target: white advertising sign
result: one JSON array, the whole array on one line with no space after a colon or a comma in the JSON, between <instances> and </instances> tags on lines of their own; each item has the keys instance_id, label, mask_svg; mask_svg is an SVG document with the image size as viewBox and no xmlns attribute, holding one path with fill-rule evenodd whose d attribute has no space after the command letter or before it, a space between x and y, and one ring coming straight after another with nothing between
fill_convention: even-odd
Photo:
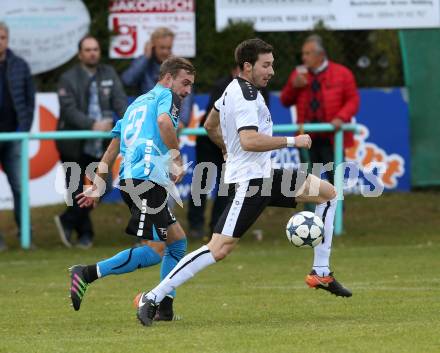
<instances>
[{"instance_id":1,"label":"white advertising sign","mask_svg":"<svg viewBox=\"0 0 440 353\"><path fill-rule=\"evenodd\" d=\"M55 190L64 190L64 178L58 178L58 186L55 182L56 180L57 168L61 168L59 157L54 141L50 140L31 140L29 144L30 189L30 206L39 206L60 203L64 202L63 194ZM34 114L34 119L31 132L55 131L59 115L59 105L58 98L56 93L38 93L36 96L36 108ZM11 191L6 176L3 171L0 171L0 209L12 209L13 205L13 200Z\"/></svg>"},{"instance_id":2,"label":"white advertising sign","mask_svg":"<svg viewBox=\"0 0 440 353\"><path fill-rule=\"evenodd\" d=\"M174 41L173 54L184 57L195 57L196 52L195 41L195 23L194 0L115 0L110 2L109 13L109 29L115 34L111 39L109 56L112 58L131 58L141 56L144 52L144 46L149 40L151 33L158 27L167 27L173 31L176 36Z\"/></svg>"},{"instance_id":3,"label":"white advertising sign","mask_svg":"<svg viewBox=\"0 0 440 353\"><path fill-rule=\"evenodd\" d=\"M87 9L81 0L14 0L12 1L2 1L0 9L0 20L5 22L9 28L9 47L18 55L25 59L30 66L32 74L37 74L51 70L67 62L77 53L77 46L80 39L89 32L90 17Z\"/></svg>"},{"instance_id":4,"label":"white advertising sign","mask_svg":"<svg viewBox=\"0 0 440 353\"><path fill-rule=\"evenodd\" d=\"M231 22L252 22L256 31L299 31L312 29L321 20L327 28L338 30L363 29L391 29L440 27L440 17L439 0L216 0L216 27L219 32Z\"/></svg>"}]
</instances>

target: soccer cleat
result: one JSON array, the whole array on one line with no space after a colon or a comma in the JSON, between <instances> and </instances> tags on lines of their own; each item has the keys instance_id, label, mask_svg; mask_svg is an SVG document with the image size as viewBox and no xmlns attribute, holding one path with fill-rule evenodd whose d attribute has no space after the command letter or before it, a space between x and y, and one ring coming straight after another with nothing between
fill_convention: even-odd
<instances>
[{"instance_id":1,"label":"soccer cleat","mask_svg":"<svg viewBox=\"0 0 440 353\"><path fill-rule=\"evenodd\" d=\"M173 298L168 296L166 296L159 305L156 312L154 319L154 321L179 321L182 319L180 315L175 315L173 309ZM138 293L134 299L133 301L133 305L137 310L138 308L138 304L143 293Z\"/></svg>"},{"instance_id":2,"label":"soccer cleat","mask_svg":"<svg viewBox=\"0 0 440 353\"><path fill-rule=\"evenodd\" d=\"M137 294L133 300L133 305L135 309L138 309L138 305L141 297L143 294L143 292L141 292Z\"/></svg>"},{"instance_id":3,"label":"soccer cleat","mask_svg":"<svg viewBox=\"0 0 440 353\"><path fill-rule=\"evenodd\" d=\"M71 275L71 280L70 295L73 307L75 311L78 311L86 291L89 285L85 279L84 274L84 269L87 266L79 265L75 265L69 268Z\"/></svg>"},{"instance_id":4,"label":"soccer cleat","mask_svg":"<svg viewBox=\"0 0 440 353\"><path fill-rule=\"evenodd\" d=\"M327 291L337 296L346 297L352 297L352 292L337 281L333 275L333 272L330 272L328 276L318 276L314 269L312 270L309 275L306 276L305 281L307 285L311 288L319 289L319 288Z\"/></svg>"},{"instance_id":5,"label":"soccer cleat","mask_svg":"<svg viewBox=\"0 0 440 353\"><path fill-rule=\"evenodd\" d=\"M179 320L180 318L176 315L177 316L174 315L173 306L173 300L174 298L170 296L165 296L165 298L163 299L159 305L156 315L154 319L156 321L168 321Z\"/></svg>"},{"instance_id":6,"label":"soccer cleat","mask_svg":"<svg viewBox=\"0 0 440 353\"><path fill-rule=\"evenodd\" d=\"M148 293L144 292L139 295L135 298L140 298L136 304L137 308L137 317L140 322L145 326L151 326L153 321L155 317L158 306L153 300L147 298L147 294Z\"/></svg>"}]
</instances>

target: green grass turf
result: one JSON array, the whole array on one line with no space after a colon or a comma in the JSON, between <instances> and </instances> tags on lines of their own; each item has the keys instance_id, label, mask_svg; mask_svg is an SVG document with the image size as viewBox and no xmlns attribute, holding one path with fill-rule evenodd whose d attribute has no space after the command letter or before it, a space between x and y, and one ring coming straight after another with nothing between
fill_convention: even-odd
<instances>
[{"instance_id":1,"label":"green grass turf","mask_svg":"<svg viewBox=\"0 0 440 353\"><path fill-rule=\"evenodd\" d=\"M228 259L207 269L179 289L175 305L176 312L183 317L182 321L156 324L150 328L144 328L136 320L132 300L138 291L152 287L157 282L159 267L141 270L127 275L109 277L91 284L80 311L75 313L69 305L67 267L77 263L91 263L110 256L132 243L122 235L127 212L122 205L103 205L95 211L94 218L98 231L94 249L87 251L65 249L61 246L52 223L53 214L62 210L60 206L32 209L36 250L28 252L17 249L11 213L0 214L1 228L6 231L10 251L0 254L0 353L97 352L244 352L248 353L267 352L336 353L340 352L397 353L417 353L440 352L440 210L438 193L414 193L409 194L391 194L373 199L349 197L346 204L346 234L335 239L332 262L337 278L354 291L353 297L348 299L336 298L323 291L308 289L302 280L311 267L312 250L292 248L286 240L283 228L290 214L286 209L268 209L254 227L264 230L264 241L255 241L251 232L244 238L236 251ZM190 249L197 248L201 243L191 242ZM178 211L181 220L184 212Z\"/></svg>"}]
</instances>

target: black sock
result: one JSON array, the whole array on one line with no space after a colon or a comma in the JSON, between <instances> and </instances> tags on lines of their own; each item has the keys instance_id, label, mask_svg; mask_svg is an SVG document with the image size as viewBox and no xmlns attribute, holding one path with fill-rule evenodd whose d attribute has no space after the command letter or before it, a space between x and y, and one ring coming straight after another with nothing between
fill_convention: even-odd
<instances>
[{"instance_id":1,"label":"black sock","mask_svg":"<svg viewBox=\"0 0 440 353\"><path fill-rule=\"evenodd\" d=\"M89 265L85 267L83 271L84 277L87 282L87 283L91 283L97 279L98 279L97 271L97 267L95 263L94 265Z\"/></svg>"}]
</instances>

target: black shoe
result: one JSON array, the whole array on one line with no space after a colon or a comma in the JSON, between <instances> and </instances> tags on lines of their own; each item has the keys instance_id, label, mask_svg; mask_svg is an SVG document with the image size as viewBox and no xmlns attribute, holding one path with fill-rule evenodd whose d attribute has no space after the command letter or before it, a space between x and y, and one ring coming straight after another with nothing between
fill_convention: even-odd
<instances>
[{"instance_id":1,"label":"black shoe","mask_svg":"<svg viewBox=\"0 0 440 353\"><path fill-rule=\"evenodd\" d=\"M140 297L139 301L137 305L138 309L137 310L137 317L140 322L145 326L151 326L155 317L158 306L153 300L149 299L147 299L147 294L145 291Z\"/></svg>"},{"instance_id":2,"label":"black shoe","mask_svg":"<svg viewBox=\"0 0 440 353\"><path fill-rule=\"evenodd\" d=\"M346 297L352 297L352 292L337 281L333 275L333 272L330 272L328 276L321 276L323 277L317 275L316 271L312 270L310 274L306 276L305 282L310 288L321 289L325 290L337 296Z\"/></svg>"},{"instance_id":3,"label":"black shoe","mask_svg":"<svg viewBox=\"0 0 440 353\"><path fill-rule=\"evenodd\" d=\"M157 312L154 319L156 321L171 321L180 320L180 317L174 315L173 306L173 301L174 297L166 296L159 305L158 308Z\"/></svg>"},{"instance_id":4,"label":"black shoe","mask_svg":"<svg viewBox=\"0 0 440 353\"><path fill-rule=\"evenodd\" d=\"M93 245L93 244L92 240L90 236L84 235L85 236L81 236L78 240L78 244L77 242L76 247L80 248L84 250L90 249Z\"/></svg>"},{"instance_id":5,"label":"black shoe","mask_svg":"<svg viewBox=\"0 0 440 353\"><path fill-rule=\"evenodd\" d=\"M79 310L86 291L89 285L89 283L85 280L84 273L84 269L87 267L83 265L75 265L69 268L71 275L71 280L70 295L73 307L75 311Z\"/></svg>"},{"instance_id":6,"label":"black shoe","mask_svg":"<svg viewBox=\"0 0 440 353\"><path fill-rule=\"evenodd\" d=\"M61 240L66 247L71 248L72 246L71 240L72 234L73 229L72 229L64 224L63 223L60 216L56 215L55 217L54 215L54 221L55 223Z\"/></svg>"}]
</instances>

